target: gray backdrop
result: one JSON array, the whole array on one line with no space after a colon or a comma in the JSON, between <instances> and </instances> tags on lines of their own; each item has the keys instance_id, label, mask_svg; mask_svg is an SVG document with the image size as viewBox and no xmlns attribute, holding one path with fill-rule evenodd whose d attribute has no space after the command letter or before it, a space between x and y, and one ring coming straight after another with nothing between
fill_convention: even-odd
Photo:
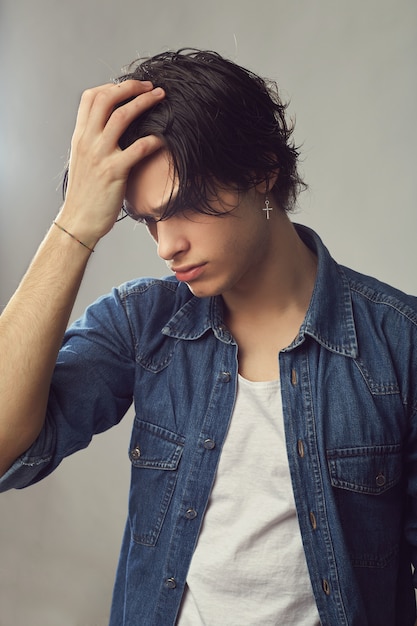
<instances>
[{"instance_id":1,"label":"gray backdrop","mask_svg":"<svg viewBox=\"0 0 417 626\"><path fill-rule=\"evenodd\" d=\"M86 87L108 81L136 56L184 46L216 49L239 63L277 80L290 101L290 113L297 116L296 141L303 144L303 171L311 189L302 195L296 219L317 229L337 259L361 271L372 274L407 291L417 293L415 236L416 232L415 190L417 14L416 0L227 0L152 0L71 0L0 0L0 43L2 79L0 105L0 216L0 306L5 305L62 202L58 189L81 93ZM131 412L117 429L97 437L90 448L66 460L50 478L28 490L0 495L0 626L105 626L126 509L129 467L127 448L132 417ZM125 221L100 243L88 269L73 315L77 317L88 303L113 286L138 275L160 275L166 272L144 230Z\"/></svg>"}]
</instances>

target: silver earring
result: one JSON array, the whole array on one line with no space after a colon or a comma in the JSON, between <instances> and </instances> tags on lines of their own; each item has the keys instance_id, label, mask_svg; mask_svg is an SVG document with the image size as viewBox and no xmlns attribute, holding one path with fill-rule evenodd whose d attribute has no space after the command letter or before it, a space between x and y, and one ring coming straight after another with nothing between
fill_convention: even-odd
<instances>
[{"instance_id":1,"label":"silver earring","mask_svg":"<svg viewBox=\"0 0 417 626\"><path fill-rule=\"evenodd\" d=\"M263 211L267 212L266 213L266 219L269 220L270 218L269 212L273 210L273 208L269 206L270 203L267 195L265 195L265 207L263 207Z\"/></svg>"}]
</instances>

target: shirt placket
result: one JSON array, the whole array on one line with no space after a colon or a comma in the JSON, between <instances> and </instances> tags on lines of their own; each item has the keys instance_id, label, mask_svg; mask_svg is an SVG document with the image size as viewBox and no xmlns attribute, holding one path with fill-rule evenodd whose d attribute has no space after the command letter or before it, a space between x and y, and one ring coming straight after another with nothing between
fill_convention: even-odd
<instances>
[{"instance_id":1,"label":"shirt placket","mask_svg":"<svg viewBox=\"0 0 417 626\"><path fill-rule=\"evenodd\" d=\"M172 535L172 540L162 572L160 592L155 624L162 625L174 624L186 583L187 574L211 491L223 444L233 410L236 386L237 369L236 346L219 342L219 357L216 361L217 374L215 383L211 393L207 410L202 423L201 429L187 474L182 500L179 506L177 518Z\"/></svg>"},{"instance_id":2,"label":"shirt placket","mask_svg":"<svg viewBox=\"0 0 417 626\"><path fill-rule=\"evenodd\" d=\"M289 464L301 534L312 586L323 626L336 624L345 625L349 624L342 601L328 518L323 485L324 478L318 448L316 421L317 417L314 412L312 389L307 350L304 345L280 355L280 370L284 420ZM320 386L318 381L315 381L316 388Z\"/></svg>"}]
</instances>

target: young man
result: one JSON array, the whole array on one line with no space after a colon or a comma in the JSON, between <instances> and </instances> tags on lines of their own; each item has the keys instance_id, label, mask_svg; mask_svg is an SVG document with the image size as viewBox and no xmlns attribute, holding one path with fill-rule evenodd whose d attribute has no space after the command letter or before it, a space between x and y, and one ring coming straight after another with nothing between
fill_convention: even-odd
<instances>
[{"instance_id":1,"label":"young man","mask_svg":"<svg viewBox=\"0 0 417 626\"><path fill-rule=\"evenodd\" d=\"M315 232L292 224L287 215L302 184L296 169L297 156L277 93L258 77L211 52L179 51L142 61L119 82L87 91L82 97L72 144L66 200L19 288L0 319L1 390L0 455L1 489L24 487L45 477L68 455L88 445L93 435L118 423L133 401L136 413L129 450L132 472L129 511L114 591L111 625L328 625L413 625L416 614L412 574L417 538L417 385L417 300L375 280L335 264ZM123 202L126 213L145 222L173 276L127 283L92 305L62 338L91 250L115 223Z\"/></svg>"}]
</instances>

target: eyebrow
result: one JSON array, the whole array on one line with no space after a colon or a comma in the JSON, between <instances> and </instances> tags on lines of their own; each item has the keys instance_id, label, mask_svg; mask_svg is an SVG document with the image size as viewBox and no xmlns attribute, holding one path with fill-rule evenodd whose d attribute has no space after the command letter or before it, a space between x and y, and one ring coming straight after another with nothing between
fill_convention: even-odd
<instances>
[{"instance_id":1,"label":"eyebrow","mask_svg":"<svg viewBox=\"0 0 417 626\"><path fill-rule=\"evenodd\" d=\"M170 207L174 204L177 198L177 194L169 197L167 201L155 207L149 209L149 213L141 213L137 212L135 208L127 201L125 201L129 209L131 214L138 220L142 219L151 218L157 221L161 220L168 209Z\"/></svg>"},{"instance_id":2,"label":"eyebrow","mask_svg":"<svg viewBox=\"0 0 417 626\"><path fill-rule=\"evenodd\" d=\"M126 199L124 199L123 206L125 213L133 219L137 221L145 220L151 218L156 221L159 221L160 218L156 217L156 215L163 215L167 208L168 208L169 202L167 202L160 206L152 209L150 209L149 213L144 213L138 212L134 206Z\"/></svg>"},{"instance_id":3,"label":"eyebrow","mask_svg":"<svg viewBox=\"0 0 417 626\"><path fill-rule=\"evenodd\" d=\"M162 217L172 203L172 199L169 199L169 200L162 204L154 208L150 208L150 213L153 217L153 214L157 214Z\"/></svg>"}]
</instances>

